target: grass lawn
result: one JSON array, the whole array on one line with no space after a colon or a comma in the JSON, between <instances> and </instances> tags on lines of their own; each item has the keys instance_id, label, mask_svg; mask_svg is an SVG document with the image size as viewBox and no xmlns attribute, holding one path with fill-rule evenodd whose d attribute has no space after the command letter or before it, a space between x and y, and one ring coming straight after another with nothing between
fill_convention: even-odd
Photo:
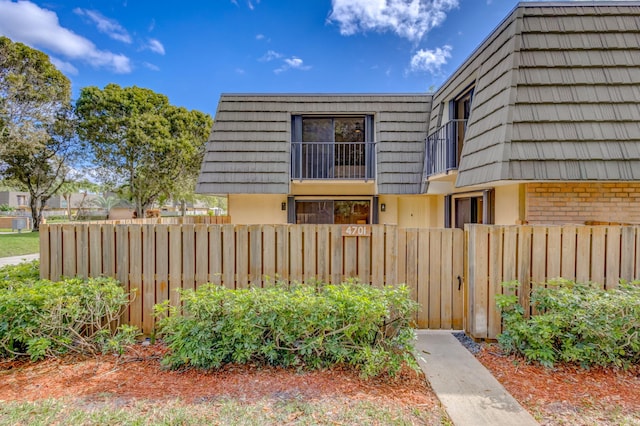
<instances>
[{"instance_id":1,"label":"grass lawn","mask_svg":"<svg viewBox=\"0 0 640 426\"><path fill-rule=\"evenodd\" d=\"M148 424L183 425L223 424L236 425L280 425L285 424L308 425L423 425L450 424L446 415L438 410L434 414L426 409L395 408L371 402L342 400L323 400L310 402L294 398L287 400L273 400L243 401L224 398L192 404L177 400L159 402L141 401L119 401L110 394L87 401L80 399L73 400L63 399L46 400L35 402L6 402L0 405L0 425L29 424L54 424L58 423L92 425Z\"/></svg>"},{"instance_id":2,"label":"grass lawn","mask_svg":"<svg viewBox=\"0 0 640 426\"><path fill-rule=\"evenodd\" d=\"M39 253L39 236L38 232L25 232L19 233L4 234L0 234L0 257L17 256L21 255Z\"/></svg>"}]
</instances>

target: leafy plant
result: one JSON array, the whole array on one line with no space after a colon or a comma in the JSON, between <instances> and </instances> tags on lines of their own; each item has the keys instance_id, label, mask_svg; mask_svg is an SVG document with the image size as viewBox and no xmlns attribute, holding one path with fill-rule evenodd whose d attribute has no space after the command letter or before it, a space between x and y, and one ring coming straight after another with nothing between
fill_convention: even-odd
<instances>
[{"instance_id":1,"label":"leafy plant","mask_svg":"<svg viewBox=\"0 0 640 426\"><path fill-rule=\"evenodd\" d=\"M82 353L92 353L108 351L121 352L122 345L130 344L138 331L128 326L118 326L118 321L123 309L128 305L129 298L117 281L107 278L98 278L85 280L74 278L59 282L25 279L5 280L0 287L0 357L16 357L26 355L35 360L71 352ZM28 271L14 270L7 275L14 277L21 275L28 276Z\"/></svg>"},{"instance_id":2,"label":"leafy plant","mask_svg":"<svg viewBox=\"0 0 640 426\"><path fill-rule=\"evenodd\" d=\"M155 307L157 315L163 317L159 322L160 333L171 350L163 362L171 368L191 366L204 369L217 368L226 363L246 363L251 362L302 368L320 368L343 363L359 368L364 377L386 373L395 374L404 362L417 367L412 356L414 333L410 326L411 318L417 307L405 286L378 288L353 282L338 285L276 284L268 287L243 290L231 290L220 286L206 285L195 291L187 290L182 292L183 314L166 303Z\"/></svg>"},{"instance_id":3,"label":"leafy plant","mask_svg":"<svg viewBox=\"0 0 640 426\"><path fill-rule=\"evenodd\" d=\"M0 267L0 289L4 288L16 283L33 282L39 279L39 266L40 264L38 260L27 262L22 262L18 264Z\"/></svg>"},{"instance_id":4,"label":"leafy plant","mask_svg":"<svg viewBox=\"0 0 640 426\"><path fill-rule=\"evenodd\" d=\"M539 313L526 319L524 309L513 294L496 296L497 304L502 311L504 332L497 339L506 352L520 354L530 361L536 361L546 366L550 367L559 362L577 363L585 367L593 365L624 367L640 362L640 282L621 283L617 289L605 290L594 284L586 284L561 279L548 282L546 288L536 288L531 294L531 304ZM518 287L518 282L505 283L507 287Z\"/></svg>"}]
</instances>

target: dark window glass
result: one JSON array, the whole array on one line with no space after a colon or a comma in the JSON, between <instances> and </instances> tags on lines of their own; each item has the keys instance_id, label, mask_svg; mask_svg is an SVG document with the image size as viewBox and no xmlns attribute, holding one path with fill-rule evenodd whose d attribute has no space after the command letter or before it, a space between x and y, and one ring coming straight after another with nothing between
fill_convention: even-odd
<instances>
[{"instance_id":1,"label":"dark window glass","mask_svg":"<svg viewBox=\"0 0 640 426\"><path fill-rule=\"evenodd\" d=\"M336 200L321 201L295 201L296 223L301 224L307 223L322 224L370 224L370 201Z\"/></svg>"}]
</instances>

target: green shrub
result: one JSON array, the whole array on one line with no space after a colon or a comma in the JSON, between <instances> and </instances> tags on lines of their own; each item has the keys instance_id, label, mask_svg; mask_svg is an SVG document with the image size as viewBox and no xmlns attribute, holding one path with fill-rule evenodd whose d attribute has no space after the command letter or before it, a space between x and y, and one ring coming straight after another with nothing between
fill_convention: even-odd
<instances>
[{"instance_id":1,"label":"green shrub","mask_svg":"<svg viewBox=\"0 0 640 426\"><path fill-rule=\"evenodd\" d=\"M32 282L39 279L39 260L34 260L29 262L22 262L18 264L0 267L0 289L8 286L14 283L27 281Z\"/></svg>"},{"instance_id":2,"label":"green shrub","mask_svg":"<svg viewBox=\"0 0 640 426\"><path fill-rule=\"evenodd\" d=\"M128 304L128 296L117 281L107 278L101 278L84 280L75 278L59 282L21 280L5 281L4 285L0 285L0 358L10 358L27 355L36 360L49 356L55 356L70 352L85 353L95 353L101 351L119 351L126 344L132 343L138 331L126 326L117 327L120 314Z\"/></svg>"},{"instance_id":3,"label":"green shrub","mask_svg":"<svg viewBox=\"0 0 640 426\"><path fill-rule=\"evenodd\" d=\"M217 368L226 363L257 363L300 368L320 368L343 363L357 367L364 377L384 373L395 374L405 361L415 367L415 361L412 356L414 333L410 325L411 319L417 308L405 286L378 288L351 282L338 285L290 285L276 284L270 287L241 290L230 290L220 286L206 285L195 291L186 290L181 293L184 314L180 314L166 304L156 306L156 311L160 317L170 309L169 315L159 321L159 331L171 350L163 362L167 367L176 368L189 366L206 369Z\"/></svg>"},{"instance_id":4,"label":"green shrub","mask_svg":"<svg viewBox=\"0 0 640 426\"><path fill-rule=\"evenodd\" d=\"M536 288L531 295L531 304L539 313L525 319L523 307L519 305L517 297L512 295L501 295L496 297L498 307L502 310L504 332L498 336L498 341L506 352L520 354L530 361L536 361L543 365L551 367L558 362L576 363L586 367L594 365L624 367L640 362L640 282L621 283L618 288L606 291L593 284L581 284L566 280L560 279L548 283L546 288ZM508 287L518 287L517 281L504 284Z\"/></svg>"}]
</instances>

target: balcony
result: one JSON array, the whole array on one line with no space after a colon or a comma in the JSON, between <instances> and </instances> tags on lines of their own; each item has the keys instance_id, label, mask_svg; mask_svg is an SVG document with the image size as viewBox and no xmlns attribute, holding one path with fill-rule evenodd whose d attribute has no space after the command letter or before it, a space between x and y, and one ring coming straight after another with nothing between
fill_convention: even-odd
<instances>
[{"instance_id":1,"label":"balcony","mask_svg":"<svg viewBox=\"0 0 640 426\"><path fill-rule=\"evenodd\" d=\"M374 180L375 166L375 142L293 142L291 146L291 179L301 180Z\"/></svg>"},{"instance_id":2,"label":"balcony","mask_svg":"<svg viewBox=\"0 0 640 426\"><path fill-rule=\"evenodd\" d=\"M426 141L425 158L424 178L426 179L433 175L444 174L457 169L459 165L460 156L467 120L457 119L448 122L427 137Z\"/></svg>"}]
</instances>

